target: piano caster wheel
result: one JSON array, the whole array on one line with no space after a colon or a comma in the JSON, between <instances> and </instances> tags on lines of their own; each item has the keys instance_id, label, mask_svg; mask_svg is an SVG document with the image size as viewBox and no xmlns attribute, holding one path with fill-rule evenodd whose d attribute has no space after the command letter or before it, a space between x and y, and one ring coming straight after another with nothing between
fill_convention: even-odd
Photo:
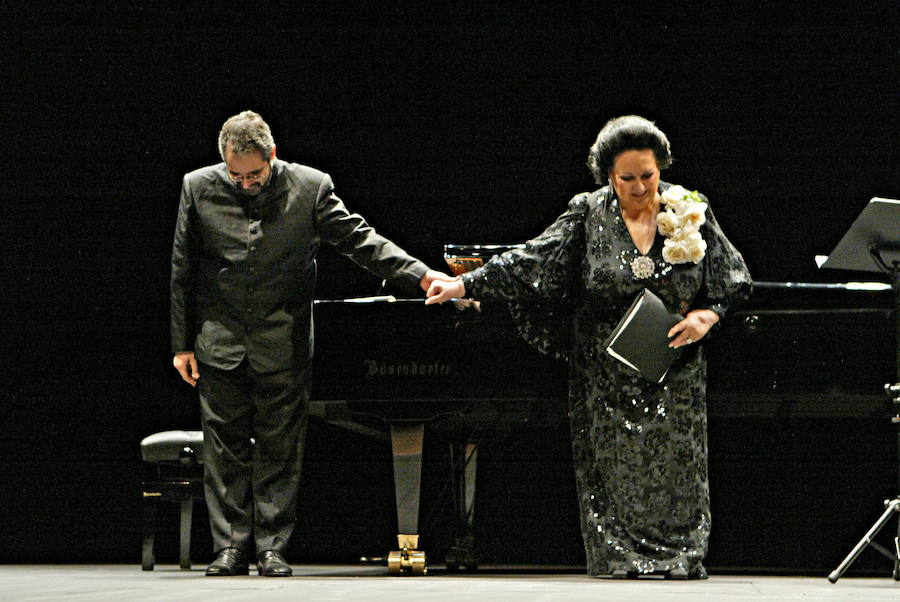
<instances>
[{"instance_id":1,"label":"piano caster wheel","mask_svg":"<svg viewBox=\"0 0 900 602\"><path fill-rule=\"evenodd\" d=\"M388 564L389 574L397 576L402 574L402 556L400 551L390 551L388 557Z\"/></svg>"},{"instance_id":2,"label":"piano caster wheel","mask_svg":"<svg viewBox=\"0 0 900 602\"><path fill-rule=\"evenodd\" d=\"M388 564L389 574L397 576L411 575L416 576L427 575L427 563L425 551L411 550L404 549L400 551L391 551L388 556Z\"/></svg>"}]
</instances>

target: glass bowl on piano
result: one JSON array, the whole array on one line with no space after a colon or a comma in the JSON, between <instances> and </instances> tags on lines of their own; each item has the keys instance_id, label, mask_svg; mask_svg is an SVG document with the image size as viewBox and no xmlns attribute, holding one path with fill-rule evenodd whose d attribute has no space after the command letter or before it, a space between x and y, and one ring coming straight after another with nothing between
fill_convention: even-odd
<instances>
[{"instance_id":1,"label":"glass bowl on piano","mask_svg":"<svg viewBox=\"0 0 900 602\"><path fill-rule=\"evenodd\" d=\"M464 273L472 271L482 266L494 256L515 248L524 248L525 244L445 244L444 249L444 258L453 275L459 276ZM454 299L453 304L456 309L462 311L470 309L481 312L481 302L470 299Z\"/></svg>"},{"instance_id":2,"label":"glass bowl on piano","mask_svg":"<svg viewBox=\"0 0 900 602\"><path fill-rule=\"evenodd\" d=\"M480 267L494 256L515 248L524 248L525 244L445 244L444 249L444 257L447 264L454 275L460 275L466 272L472 271Z\"/></svg>"}]
</instances>

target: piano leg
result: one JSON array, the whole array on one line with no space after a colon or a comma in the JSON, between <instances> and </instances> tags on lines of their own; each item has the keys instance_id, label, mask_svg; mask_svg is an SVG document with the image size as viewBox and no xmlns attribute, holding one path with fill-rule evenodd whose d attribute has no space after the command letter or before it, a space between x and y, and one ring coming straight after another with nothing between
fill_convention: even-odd
<instances>
[{"instance_id":1,"label":"piano leg","mask_svg":"<svg viewBox=\"0 0 900 602\"><path fill-rule=\"evenodd\" d=\"M424 551L418 550L418 527L424 435L424 423L391 423L391 434L395 489L398 524L398 543L400 550L390 552L388 558L389 573L393 575L423 575L427 573L427 563Z\"/></svg>"},{"instance_id":2,"label":"piano leg","mask_svg":"<svg viewBox=\"0 0 900 602\"><path fill-rule=\"evenodd\" d=\"M455 480L455 488L456 506L459 513L458 518L458 534L455 538L455 543L448 551L445 560L447 570L453 572L458 570L461 566L470 571L477 571L477 561L474 554L474 516L475 484L477 464L477 443L468 442L464 444L451 444L451 451L452 473Z\"/></svg>"}]
</instances>

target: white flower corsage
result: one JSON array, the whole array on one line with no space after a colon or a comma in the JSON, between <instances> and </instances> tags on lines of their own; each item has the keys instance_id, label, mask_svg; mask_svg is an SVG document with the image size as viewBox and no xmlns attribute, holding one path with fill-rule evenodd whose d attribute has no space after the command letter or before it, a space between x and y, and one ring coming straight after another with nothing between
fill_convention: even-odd
<instances>
[{"instance_id":1,"label":"white flower corsage","mask_svg":"<svg viewBox=\"0 0 900 602\"><path fill-rule=\"evenodd\" d=\"M706 222L705 212L708 206L701 198L697 191L689 191L679 185L674 185L661 194L661 203L665 205L665 211L658 214L657 219L658 232L666 238L662 252L663 259L668 263L677 264L690 262L699 263L704 257L707 246L698 229Z\"/></svg>"}]
</instances>

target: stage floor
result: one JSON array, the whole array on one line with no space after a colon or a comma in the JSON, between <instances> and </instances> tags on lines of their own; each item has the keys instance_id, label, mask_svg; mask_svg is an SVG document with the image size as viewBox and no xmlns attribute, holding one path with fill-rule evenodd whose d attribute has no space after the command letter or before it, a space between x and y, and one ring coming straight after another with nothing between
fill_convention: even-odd
<instances>
[{"instance_id":1,"label":"stage floor","mask_svg":"<svg viewBox=\"0 0 900 602\"><path fill-rule=\"evenodd\" d=\"M823 577L792 577L712 575L707 582L674 582L656 578L643 578L636 581L593 579L571 570L550 571L546 568L488 567L476 574L450 574L435 570L425 577L391 577L383 567L316 565L295 565L292 578L261 578L255 575L225 578L206 578L201 567L186 571L170 565L158 565L154 571L144 571L132 565L0 565L0 600L31 601L149 602L198 601L305 601L336 600L375 602L405 600L432 602L467 600L566 601L626 600L650 602L708 600L719 602L754 600L858 600L863 601L898 600L900 585L888 575L882 578L846 577L832 585Z\"/></svg>"}]
</instances>

